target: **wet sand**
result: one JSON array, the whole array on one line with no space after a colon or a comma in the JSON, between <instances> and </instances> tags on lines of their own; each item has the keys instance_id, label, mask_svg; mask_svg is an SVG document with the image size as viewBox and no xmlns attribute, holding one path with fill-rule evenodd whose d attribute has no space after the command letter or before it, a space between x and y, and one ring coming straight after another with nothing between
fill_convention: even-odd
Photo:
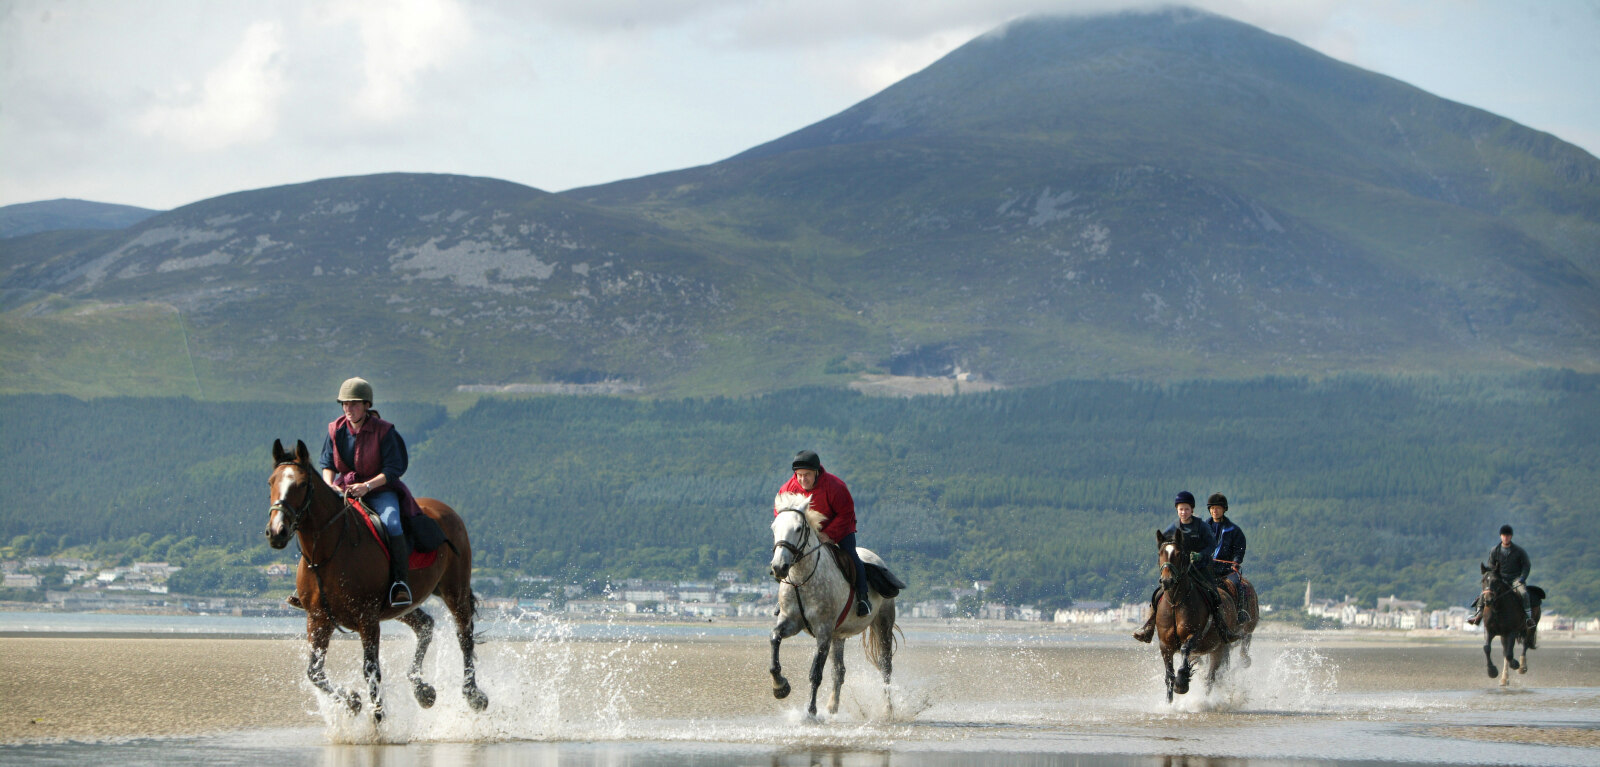
<instances>
[{"instance_id":1,"label":"wet sand","mask_svg":"<svg viewBox=\"0 0 1600 767\"><path fill-rule=\"evenodd\" d=\"M1025 753L1228 754L1248 743L1247 760L1437 760L1439 753L1477 754L1475 742L1493 750L1463 761L1569 764L1600 763L1600 647L1552 642L1531 655L1533 670L1504 691L1484 675L1481 651L1474 644L1352 643L1319 648L1315 637L1293 635L1258 644L1235 692L1183 697L1170 706L1162 700L1159 659L1153 648L1110 637L1064 646L1013 636L970 637L958 642L915 632L896 658L895 692L886 700L855 639L847 651L848 674L839 715L809 726L798 717L808 693L806 670L813 645L803 638L786 643L782 662L796 692L784 701L772 698L767 643L761 639L577 640L556 635L533 641L509 640L485 644L480 674L492 704L484 716L467 712L459 697L460 661L446 632L436 643L425 674L438 685L439 704L429 712L415 706L403 677L413 641L386 641L383 659L391 720L378 732L365 716L350 717L327 706L304 679L305 645L301 639L150 637L0 636L0 738L24 764L36 753L15 744L43 744L59 757L65 740L95 742L85 757L110 757L126 738L213 736L230 742L290 732L297 746L352 748L371 743L409 743L414 755L446 743L500 744L487 753L521 759L537 744L613 743L623 761L656 751L679 757L694 744L758 754L820 749L852 754L888 747L904 757L982 753L975 763L996 764ZM358 685L359 643L340 638L330 651L329 674L338 684ZM153 764L192 746L192 740L140 747Z\"/></svg>"}]
</instances>

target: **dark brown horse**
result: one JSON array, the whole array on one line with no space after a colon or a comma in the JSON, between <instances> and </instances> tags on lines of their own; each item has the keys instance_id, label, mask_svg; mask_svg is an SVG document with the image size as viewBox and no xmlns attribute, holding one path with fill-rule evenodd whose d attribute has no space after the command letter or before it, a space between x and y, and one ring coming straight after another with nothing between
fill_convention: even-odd
<instances>
[{"instance_id":1,"label":"dark brown horse","mask_svg":"<svg viewBox=\"0 0 1600 767\"><path fill-rule=\"evenodd\" d=\"M489 701L475 680L474 625L476 599L471 589L471 550L464 524L454 510L434 499L416 498L423 512L440 525L448 541L430 567L409 571L408 584L414 596L411 606L391 607L388 603L388 558L346 497L328 485L312 465L303 440L291 454L276 440L272 449L275 466L269 480L270 513L266 533L270 546L281 550L297 534L301 553L296 583L298 600L307 613L307 636L312 650L307 676L321 690L359 713L361 702L359 694L330 685L323 667L330 637L337 626L357 632L362 642L365 675L376 721L383 718L379 662L380 621L396 619L413 629L418 643L408 676L418 703L424 708L433 706L436 691L421 678L422 662L432 638L434 620L419 607L431 594L438 594L454 617L464 662L463 694L472 709L482 711Z\"/></svg>"},{"instance_id":2,"label":"dark brown horse","mask_svg":"<svg viewBox=\"0 0 1600 767\"><path fill-rule=\"evenodd\" d=\"M1527 587L1534 626L1528 627L1520 598L1510 586L1499 579L1496 572L1487 565L1480 563L1483 590L1480 597L1483 601L1482 625L1485 633L1484 651L1488 676L1492 678L1498 676L1500 686L1508 686L1509 672L1514 670L1524 674L1528 672L1527 650L1537 646L1537 623L1542 612L1541 603L1546 593L1541 588L1534 586ZM1498 669L1492 660L1492 643L1496 636L1501 638L1504 656L1504 669ZM1522 640L1523 646L1520 661L1513 658L1518 638Z\"/></svg>"},{"instance_id":3,"label":"dark brown horse","mask_svg":"<svg viewBox=\"0 0 1600 767\"><path fill-rule=\"evenodd\" d=\"M1258 620L1254 597L1247 597L1247 619L1240 624L1234 601L1226 591L1215 591L1207 574L1200 571L1185 551L1181 527L1170 537L1157 530L1161 593L1156 610L1156 634L1165 666L1167 699L1170 703L1174 694L1187 694L1192 673L1191 653L1209 654L1208 687L1215 682L1216 676L1226 664L1230 647L1215 624L1205 591L1211 589L1222 603L1219 612L1237 635L1242 635L1241 645L1245 648ZM1173 665L1173 655L1181 652L1182 664L1175 672ZM1247 596L1253 590L1246 588Z\"/></svg>"}]
</instances>

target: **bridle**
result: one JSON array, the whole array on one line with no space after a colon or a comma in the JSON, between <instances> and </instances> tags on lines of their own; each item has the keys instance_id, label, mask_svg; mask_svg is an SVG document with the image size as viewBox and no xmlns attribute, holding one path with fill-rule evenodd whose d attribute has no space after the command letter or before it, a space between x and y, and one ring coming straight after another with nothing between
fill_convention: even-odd
<instances>
[{"instance_id":1,"label":"bridle","mask_svg":"<svg viewBox=\"0 0 1600 767\"><path fill-rule=\"evenodd\" d=\"M297 507L291 506L281 498L273 503L268 510L280 513L284 519L287 530L286 535L293 535L297 532L300 522L309 512L314 494L312 484L309 480L306 484L303 502ZM344 503L340 511L332 516L314 532L310 533L312 547L315 548L317 537L342 519L346 519L353 506L349 497L341 493ZM302 557L306 559L313 571L317 570L335 555L339 547L337 541L333 549L322 562L315 562L302 546ZM277 467L290 466L301 467L296 460L278 462ZM340 529L340 541L343 540L344 529Z\"/></svg>"},{"instance_id":2,"label":"bridle","mask_svg":"<svg viewBox=\"0 0 1600 767\"><path fill-rule=\"evenodd\" d=\"M1160 572L1172 572L1173 578L1173 585L1168 589L1175 592L1181 588L1187 592L1191 580L1188 576L1194 565L1185 552L1178 539L1164 544L1173 546L1174 555L1182 559L1184 563L1180 566L1175 566L1171 560L1160 563ZM1163 590L1169 587L1163 586Z\"/></svg>"},{"instance_id":3,"label":"bridle","mask_svg":"<svg viewBox=\"0 0 1600 767\"><path fill-rule=\"evenodd\" d=\"M813 534L811 527L802 510L797 508L784 508L774 514L794 513L800 516L802 533L799 544L790 543L787 539L782 539L775 542L773 547L774 551L781 549L788 551L795 557L794 561L791 565L791 572L793 567L822 548L823 545L819 539L816 544L807 550L802 548L806 542ZM789 581L785 578L777 579L780 583L797 587L805 584L817 572L815 567L805 580L798 584Z\"/></svg>"},{"instance_id":4,"label":"bridle","mask_svg":"<svg viewBox=\"0 0 1600 767\"><path fill-rule=\"evenodd\" d=\"M312 489L309 482L306 485L303 501L298 507L290 506L283 497L275 501L270 505L269 512L278 512L284 520L287 530L285 535L293 535L297 530L301 519L309 512L312 500ZM280 468L284 466L294 466L299 469L298 461L280 461L276 466Z\"/></svg>"}]
</instances>

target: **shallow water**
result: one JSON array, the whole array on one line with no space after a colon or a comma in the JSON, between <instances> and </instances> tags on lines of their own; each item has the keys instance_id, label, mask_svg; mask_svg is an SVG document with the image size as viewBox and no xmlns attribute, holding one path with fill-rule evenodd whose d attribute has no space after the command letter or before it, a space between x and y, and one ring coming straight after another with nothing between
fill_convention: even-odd
<instances>
[{"instance_id":1,"label":"shallow water","mask_svg":"<svg viewBox=\"0 0 1600 767\"><path fill-rule=\"evenodd\" d=\"M1047 632L974 632L942 627L911 631L895 660L894 683L885 689L853 639L846 654L847 677L837 715L804 716L811 643L802 637L786 642L782 662L795 694L775 701L767 673L768 647L760 628L581 626L529 616L494 628L482 652L479 679L492 700L488 712L472 714L459 694L460 658L445 620L425 670L439 688L439 704L425 711L413 701L403 676L413 645L405 633L386 635L383 657L388 718L381 726L323 700L304 679L304 643L287 639L105 638L24 635L0 639L0 727L4 727L0 764L492 765L499 764L983 764L1094 765L1414 762L1559 765L1600 763L1600 647L1553 642L1531 654L1532 670L1504 690L1486 676L1477 644L1337 646L1308 633L1256 641L1253 666L1227 669L1214 690L1202 692L1203 670L1190 694L1166 703L1158 652L1126 639ZM358 644L340 640L330 653L330 676L347 686L358 684Z\"/></svg>"}]
</instances>

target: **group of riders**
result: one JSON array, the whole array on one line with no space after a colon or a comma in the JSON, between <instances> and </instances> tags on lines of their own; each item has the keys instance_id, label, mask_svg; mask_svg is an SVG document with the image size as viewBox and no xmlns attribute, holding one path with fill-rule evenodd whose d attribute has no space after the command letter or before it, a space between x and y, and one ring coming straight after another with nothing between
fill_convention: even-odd
<instances>
[{"instance_id":1,"label":"group of riders","mask_svg":"<svg viewBox=\"0 0 1600 767\"><path fill-rule=\"evenodd\" d=\"M413 599L406 578L409 549L402 520L420 514L420 508L401 478L409 465L406 443L396 428L373 409L373 388L367 380L352 377L341 385L337 399L344 413L329 424L319 462L325 482L348 497L359 499L377 515L387 537L390 556L390 603L394 606L410 605ZM1248 583L1241 577L1247 542L1242 529L1228 516L1229 500L1220 492L1208 496L1206 518L1195 516L1196 497L1184 490L1173 499L1177 518L1163 536L1183 543L1179 556L1189 560L1194 571L1212 581L1208 594L1225 587L1240 611L1236 626L1249 620L1242 607ZM822 531L854 564L855 613L861 617L871 612L865 566L856 554L856 515L852 496L844 480L825 470L816 451L801 450L791 462L792 475L778 492L798 493L810 499L809 507L826 518ZM1500 542L1489 554L1489 568L1505 586L1519 594L1529 628L1534 622L1526 581L1532 565L1526 551L1512 542L1512 528L1508 524L1500 529ZM1132 637L1144 643L1152 641L1161 588L1152 592L1150 617ZM1213 619L1226 642L1237 641L1229 621L1221 619L1222 599L1209 599ZM1484 601L1480 595L1469 623L1476 624L1482 619Z\"/></svg>"}]
</instances>

